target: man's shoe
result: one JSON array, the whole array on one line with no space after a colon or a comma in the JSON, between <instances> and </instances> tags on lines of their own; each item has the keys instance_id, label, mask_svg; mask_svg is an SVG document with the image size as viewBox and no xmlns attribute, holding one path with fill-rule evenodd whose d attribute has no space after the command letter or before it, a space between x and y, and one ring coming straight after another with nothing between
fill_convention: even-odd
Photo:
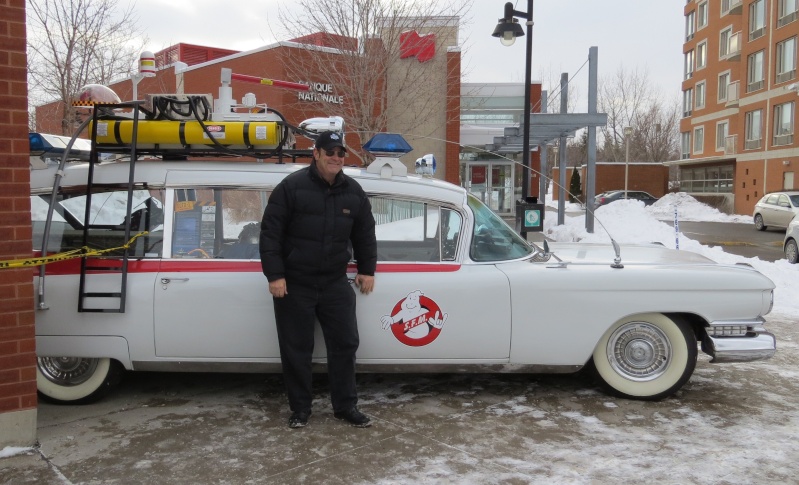
<instances>
[{"instance_id":1,"label":"man's shoe","mask_svg":"<svg viewBox=\"0 0 799 485\"><path fill-rule=\"evenodd\" d=\"M311 413L310 411L306 412L294 412L289 419L288 424L289 428L302 428L307 425L308 419Z\"/></svg>"},{"instance_id":2,"label":"man's shoe","mask_svg":"<svg viewBox=\"0 0 799 485\"><path fill-rule=\"evenodd\" d=\"M362 413L355 407L348 410L334 413L334 417L337 419L344 420L351 424L352 426L362 428L371 427L371 422L370 418Z\"/></svg>"}]
</instances>

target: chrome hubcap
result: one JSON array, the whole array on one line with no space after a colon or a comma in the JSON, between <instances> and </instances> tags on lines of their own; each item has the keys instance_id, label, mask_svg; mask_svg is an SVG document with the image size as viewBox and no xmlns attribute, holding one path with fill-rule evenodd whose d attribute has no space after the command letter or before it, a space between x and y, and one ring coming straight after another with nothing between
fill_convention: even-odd
<instances>
[{"instance_id":1,"label":"chrome hubcap","mask_svg":"<svg viewBox=\"0 0 799 485\"><path fill-rule=\"evenodd\" d=\"M667 337L660 329L653 325L645 322L629 322L616 329L610 337L607 346L607 356L610 363L616 372L628 379L635 381L650 381L665 373L672 356L672 350Z\"/></svg>"},{"instance_id":2,"label":"chrome hubcap","mask_svg":"<svg viewBox=\"0 0 799 485\"><path fill-rule=\"evenodd\" d=\"M790 261L797 261L798 251L796 243L792 242L789 242L786 247L786 258Z\"/></svg>"},{"instance_id":3,"label":"chrome hubcap","mask_svg":"<svg viewBox=\"0 0 799 485\"><path fill-rule=\"evenodd\" d=\"M98 365L99 359L95 358L53 357L38 358L38 367L43 376L50 381L63 386L74 386L82 384L92 377Z\"/></svg>"}]
</instances>

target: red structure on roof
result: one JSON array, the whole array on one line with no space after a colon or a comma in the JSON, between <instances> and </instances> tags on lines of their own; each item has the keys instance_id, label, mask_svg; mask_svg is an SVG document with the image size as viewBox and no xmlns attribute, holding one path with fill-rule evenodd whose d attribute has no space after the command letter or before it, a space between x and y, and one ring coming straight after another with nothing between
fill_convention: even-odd
<instances>
[{"instance_id":1,"label":"red structure on roof","mask_svg":"<svg viewBox=\"0 0 799 485\"><path fill-rule=\"evenodd\" d=\"M203 46L181 43L179 43L155 53L156 68L159 69L179 61L185 63L190 66L206 62L238 53L239 51Z\"/></svg>"}]
</instances>

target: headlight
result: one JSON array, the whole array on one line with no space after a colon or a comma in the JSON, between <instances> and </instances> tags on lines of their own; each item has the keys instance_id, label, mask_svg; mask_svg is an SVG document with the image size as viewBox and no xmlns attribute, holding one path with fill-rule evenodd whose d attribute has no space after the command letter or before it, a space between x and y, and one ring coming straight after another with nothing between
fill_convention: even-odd
<instances>
[{"instance_id":1,"label":"headlight","mask_svg":"<svg viewBox=\"0 0 799 485\"><path fill-rule=\"evenodd\" d=\"M764 306L765 311L760 315L766 315L772 311L774 303L774 289L768 290L764 292L763 298Z\"/></svg>"}]
</instances>

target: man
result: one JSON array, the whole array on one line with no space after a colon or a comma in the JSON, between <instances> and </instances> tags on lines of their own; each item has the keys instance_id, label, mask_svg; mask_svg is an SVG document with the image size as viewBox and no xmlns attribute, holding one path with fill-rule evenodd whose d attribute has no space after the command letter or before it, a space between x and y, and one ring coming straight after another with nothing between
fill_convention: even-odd
<instances>
[{"instance_id":1,"label":"man","mask_svg":"<svg viewBox=\"0 0 799 485\"><path fill-rule=\"evenodd\" d=\"M289 428L300 428L305 426L311 413L312 395L312 355L314 344L314 325L317 317L321 325L327 350L328 370L334 416L358 427L370 427L370 419L358 410L355 380L355 355L359 345L355 308L355 294L346 276L350 243L357 263L355 283L363 294L369 294L373 288L377 256L376 249L375 224L369 200L358 183L341 171L346 151L341 134L329 131L320 134L315 143L312 164L286 177L272 193L262 219L259 246L263 271L269 282L269 290L273 298L283 373L292 414L289 420Z\"/></svg>"}]
</instances>

